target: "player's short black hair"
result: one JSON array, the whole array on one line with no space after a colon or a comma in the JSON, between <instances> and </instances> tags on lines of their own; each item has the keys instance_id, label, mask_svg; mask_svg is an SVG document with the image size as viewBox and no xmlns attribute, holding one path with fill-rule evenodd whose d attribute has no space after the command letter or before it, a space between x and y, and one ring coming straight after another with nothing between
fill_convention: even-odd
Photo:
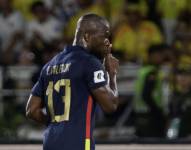
<instances>
[{"instance_id":1,"label":"player's short black hair","mask_svg":"<svg viewBox=\"0 0 191 150\"><path fill-rule=\"evenodd\" d=\"M80 18L80 24L82 27L83 28L89 29L90 28L97 28L101 27L99 25L106 21L105 18L102 17L96 14L92 13L88 13L84 15Z\"/></svg>"},{"instance_id":2,"label":"player's short black hair","mask_svg":"<svg viewBox=\"0 0 191 150\"><path fill-rule=\"evenodd\" d=\"M148 53L149 55L155 53L162 53L169 49L171 49L169 48L171 47L166 44L154 44L156 45L151 45L148 50Z\"/></svg>"},{"instance_id":3,"label":"player's short black hair","mask_svg":"<svg viewBox=\"0 0 191 150\"><path fill-rule=\"evenodd\" d=\"M107 24L108 23L106 19L96 14L92 13L88 13L86 14L81 17L80 18L78 21L76 31L76 37L78 38L85 33L94 33L98 31L99 30L103 29L104 24Z\"/></svg>"}]
</instances>

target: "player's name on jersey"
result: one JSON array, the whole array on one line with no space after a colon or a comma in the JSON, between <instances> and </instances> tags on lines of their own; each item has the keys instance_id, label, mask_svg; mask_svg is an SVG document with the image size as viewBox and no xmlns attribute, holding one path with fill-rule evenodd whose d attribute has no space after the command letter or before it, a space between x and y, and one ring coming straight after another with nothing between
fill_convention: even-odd
<instances>
[{"instance_id":1,"label":"player's name on jersey","mask_svg":"<svg viewBox=\"0 0 191 150\"><path fill-rule=\"evenodd\" d=\"M71 64L72 63L68 63L66 64L61 64L52 66L48 66L47 69L47 75L55 75L60 74L66 72L68 72L70 68Z\"/></svg>"}]
</instances>

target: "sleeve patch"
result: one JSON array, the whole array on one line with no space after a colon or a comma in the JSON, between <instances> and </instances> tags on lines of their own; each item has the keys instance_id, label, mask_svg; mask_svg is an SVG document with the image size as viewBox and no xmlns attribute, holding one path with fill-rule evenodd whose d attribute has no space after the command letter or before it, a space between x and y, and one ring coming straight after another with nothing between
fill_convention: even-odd
<instances>
[{"instance_id":1,"label":"sleeve patch","mask_svg":"<svg viewBox=\"0 0 191 150\"><path fill-rule=\"evenodd\" d=\"M100 71L95 71L94 74L94 83L99 83L105 81L104 74L103 70L98 70Z\"/></svg>"}]
</instances>

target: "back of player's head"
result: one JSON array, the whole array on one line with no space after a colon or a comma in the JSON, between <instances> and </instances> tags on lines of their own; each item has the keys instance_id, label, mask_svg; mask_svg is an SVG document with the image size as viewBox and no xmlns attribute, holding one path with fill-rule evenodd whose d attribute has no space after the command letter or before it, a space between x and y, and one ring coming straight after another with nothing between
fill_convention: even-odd
<instances>
[{"instance_id":1,"label":"back of player's head","mask_svg":"<svg viewBox=\"0 0 191 150\"><path fill-rule=\"evenodd\" d=\"M104 18L98 15L90 13L91 14L86 14L79 18L77 25L76 31L73 43L73 45L79 45L85 48L98 58L101 59L102 59L109 50L110 44L109 38L110 34L109 30L110 30L108 21Z\"/></svg>"},{"instance_id":2,"label":"back of player's head","mask_svg":"<svg viewBox=\"0 0 191 150\"><path fill-rule=\"evenodd\" d=\"M105 27L103 26L107 26L109 25L105 18L102 17L96 14L90 13L88 14L86 14L79 18L77 25L76 32L76 36L80 34L91 33L92 33L92 34L97 32L98 31L102 30Z\"/></svg>"}]
</instances>

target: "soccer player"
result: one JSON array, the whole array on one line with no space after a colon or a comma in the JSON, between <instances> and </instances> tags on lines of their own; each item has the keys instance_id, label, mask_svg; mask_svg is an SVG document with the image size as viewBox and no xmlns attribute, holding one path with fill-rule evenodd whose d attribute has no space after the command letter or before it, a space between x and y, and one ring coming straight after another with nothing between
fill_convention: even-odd
<instances>
[{"instance_id":1,"label":"soccer player","mask_svg":"<svg viewBox=\"0 0 191 150\"><path fill-rule=\"evenodd\" d=\"M77 25L74 41L72 46L68 46L43 67L38 81L33 88L26 107L26 115L30 118L36 121L47 125L44 135L43 146L44 150L95 150L95 144L93 138L94 117L96 104L99 104L102 109L107 113L115 111L118 105L118 95L116 77L118 66L118 60L110 53L112 45L109 40L110 33L109 24L105 19L95 14L86 14L79 19ZM44 106L46 109L46 115L43 111Z\"/></svg>"}]
</instances>

